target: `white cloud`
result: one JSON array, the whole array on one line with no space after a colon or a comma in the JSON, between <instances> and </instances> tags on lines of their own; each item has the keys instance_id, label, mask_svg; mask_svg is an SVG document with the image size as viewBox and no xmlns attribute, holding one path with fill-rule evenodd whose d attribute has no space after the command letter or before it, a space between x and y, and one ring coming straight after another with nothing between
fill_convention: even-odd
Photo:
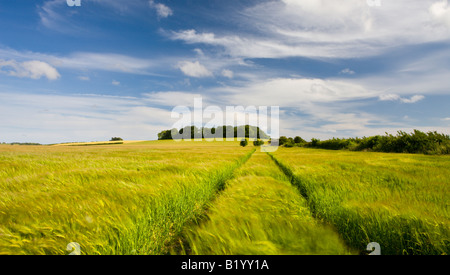
<instances>
[{"instance_id":1,"label":"white cloud","mask_svg":"<svg viewBox=\"0 0 450 275\"><path fill-rule=\"evenodd\" d=\"M419 93L424 96L433 95L448 95L450 84L450 70L447 65L450 61L450 51L447 46L442 48L430 51L420 51L419 56L408 57L407 59L400 58L394 61L390 67L383 71L373 74L360 75L356 78L352 78L351 82L367 87L381 91L380 95L386 95L389 91L393 91L400 97L408 97Z\"/></svg>"},{"instance_id":2,"label":"white cloud","mask_svg":"<svg viewBox=\"0 0 450 275\"><path fill-rule=\"evenodd\" d=\"M415 103L425 98L421 95L411 96L386 94L382 91L373 89L363 84L358 84L354 80L334 79L283 78L269 79L259 78L261 79L253 79L245 84L239 85L219 87L208 90L208 93L203 95L204 106L210 105L225 106L280 106L280 132L286 135L293 134L301 134L307 137L325 138L361 136L369 133L384 134L386 129L403 129L407 126L413 128L414 126L405 124L411 121L395 121L387 114L363 111L368 104L372 104L372 99L381 98L385 100L394 100L405 103ZM170 103L170 98L176 99L178 95L173 95L166 101ZM433 128L432 124L429 128Z\"/></svg>"},{"instance_id":3,"label":"white cloud","mask_svg":"<svg viewBox=\"0 0 450 275\"><path fill-rule=\"evenodd\" d=\"M340 1L330 0L312 1L285 0L261 2L252 7L240 11L241 17L233 17L230 24L237 22L248 27L238 33L230 31L206 31L198 32L194 29L182 30L171 33L172 38L194 44L199 43L222 47L229 56L248 58L275 58L297 56L303 56L315 58L346 58L374 56L389 50L393 47L430 42L445 41L450 38L450 33L435 22L428 10L436 2L429 0L411 1L407 0L383 1L382 6L377 8L371 8L364 0L354 0ZM441 5L439 9L435 8L430 9L438 16L447 17L448 8Z\"/></svg>"},{"instance_id":4,"label":"white cloud","mask_svg":"<svg viewBox=\"0 0 450 275\"><path fill-rule=\"evenodd\" d=\"M202 96L197 94L179 91L163 91L165 92L144 93L144 99L153 105L160 106L174 107L177 106L185 106L189 107L193 106L194 102L194 98Z\"/></svg>"},{"instance_id":5,"label":"white cloud","mask_svg":"<svg viewBox=\"0 0 450 275\"><path fill-rule=\"evenodd\" d=\"M424 99L425 97L421 95L415 95L410 98L411 99L405 98L400 98L401 102L406 103L415 103L420 101Z\"/></svg>"},{"instance_id":6,"label":"white cloud","mask_svg":"<svg viewBox=\"0 0 450 275\"><path fill-rule=\"evenodd\" d=\"M78 79L84 81L88 81L91 79L87 76L79 76Z\"/></svg>"},{"instance_id":7,"label":"white cloud","mask_svg":"<svg viewBox=\"0 0 450 275\"><path fill-rule=\"evenodd\" d=\"M379 100L384 101L393 101L400 100L400 96L395 94L384 94L379 96Z\"/></svg>"},{"instance_id":8,"label":"white cloud","mask_svg":"<svg viewBox=\"0 0 450 275\"><path fill-rule=\"evenodd\" d=\"M232 79L234 76L234 75L233 71L225 69L223 70L222 71L222 76Z\"/></svg>"},{"instance_id":9,"label":"white cloud","mask_svg":"<svg viewBox=\"0 0 450 275\"><path fill-rule=\"evenodd\" d=\"M204 57L205 56L204 52L200 49L199 48L195 48L193 51L200 57Z\"/></svg>"},{"instance_id":10,"label":"white cloud","mask_svg":"<svg viewBox=\"0 0 450 275\"><path fill-rule=\"evenodd\" d=\"M235 105L252 105L271 106L275 105L285 107L295 107L304 106L312 102L317 103L329 103L331 102L336 104L343 101L378 97L378 91L372 91L363 86L346 81L338 80L299 78L275 78L277 79L255 80L243 86L237 87L222 87L211 90L218 95L222 95L220 99Z\"/></svg>"},{"instance_id":11,"label":"white cloud","mask_svg":"<svg viewBox=\"0 0 450 275\"><path fill-rule=\"evenodd\" d=\"M158 17L162 18L166 18L172 15L173 15L173 11L169 7L165 5L160 3L156 3L152 0L149 1L150 7L151 7L155 9L157 11Z\"/></svg>"},{"instance_id":12,"label":"white cloud","mask_svg":"<svg viewBox=\"0 0 450 275\"><path fill-rule=\"evenodd\" d=\"M173 32L171 34L171 38L175 40L182 40L190 44L200 43L224 47L227 54L233 57L256 58L269 58L293 56L302 56L312 54L307 48L301 48L295 45L286 45L275 39L265 38L259 38L248 36L231 35L227 36L218 36L213 33L198 33L194 30L183 30L185 31Z\"/></svg>"},{"instance_id":13,"label":"white cloud","mask_svg":"<svg viewBox=\"0 0 450 275\"><path fill-rule=\"evenodd\" d=\"M153 67L154 61L146 59L132 57L125 55L110 53L97 53L81 52L72 54L66 57L48 57L54 62L58 64L58 67L78 69L94 69L119 72L130 73L146 74L149 68Z\"/></svg>"},{"instance_id":14,"label":"white cloud","mask_svg":"<svg viewBox=\"0 0 450 275\"><path fill-rule=\"evenodd\" d=\"M2 141L15 142L38 142L43 144L78 141L101 141L108 140L115 135L128 140L146 140L157 139L157 133L164 129L169 129L176 120L171 118L171 111L160 108L147 106L140 98L93 95L32 94L24 93L6 93L0 92L0 97L4 99L0 101L0 117L8 117L0 121L1 137Z\"/></svg>"},{"instance_id":15,"label":"white cloud","mask_svg":"<svg viewBox=\"0 0 450 275\"><path fill-rule=\"evenodd\" d=\"M112 85L119 86L120 84L120 82L115 80L113 80L112 83Z\"/></svg>"},{"instance_id":16,"label":"white cloud","mask_svg":"<svg viewBox=\"0 0 450 275\"><path fill-rule=\"evenodd\" d=\"M398 95L394 94L383 94L379 96L379 100L384 101L399 101L403 103L415 103L420 101L424 99L425 97L421 95L415 95L410 98L403 98Z\"/></svg>"},{"instance_id":17,"label":"white cloud","mask_svg":"<svg viewBox=\"0 0 450 275\"><path fill-rule=\"evenodd\" d=\"M84 70L97 70L146 75L155 75L162 76L159 74L155 74L150 71L156 67L168 67L170 63L174 62L175 57L171 57L162 59L149 59L114 53L79 52L71 53L63 56L26 51L18 51L11 49L0 48L0 60L3 58L10 59L14 59L22 62L28 60L39 60L57 68Z\"/></svg>"},{"instance_id":18,"label":"white cloud","mask_svg":"<svg viewBox=\"0 0 450 275\"><path fill-rule=\"evenodd\" d=\"M61 77L60 76L59 72L52 66L45 62L34 60L22 62L18 62L14 60L0 60L0 71L12 76L21 77L25 77L33 79L39 79L45 77L50 80L55 80Z\"/></svg>"},{"instance_id":19,"label":"white cloud","mask_svg":"<svg viewBox=\"0 0 450 275\"><path fill-rule=\"evenodd\" d=\"M253 106L257 108L261 106L280 106L280 127L281 133L289 134L292 128L298 132L306 130L316 136L327 136L358 131L362 131L376 121L386 123L390 123L376 115L355 110L352 101L378 97L378 92L369 90L362 86L343 81L318 79L293 79L278 78L276 79L265 79L253 80L245 85L213 88L206 93L201 95L183 92L160 92L145 95L149 103L159 106L185 106L192 108L195 97L202 96L203 108L218 106L224 111L226 106L241 106L245 108ZM302 114L289 115L290 110Z\"/></svg>"},{"instance_id":20,"label":"white cloud","mask_svg":"<svg viewBox=\"0 0 450 275\"><path fill-rule=\"evenodd\" d=\"M209 71L205 66L201 65L198 61L194 62L187 61L183 61L178 63L177 68L179 68L185 75L198 78L206 77L210 77L214 75Z\"/></svg>"},{"instance_id":21,"label":"white cloud","mask_svg":"<svg viewBox=\"0 0 450 275\"><path fill-rule=\"evenodd\" d=\"M442 23L449 27L450 27L450 7L448 4L448 0L444 0L436 2L430 6L429 11L432 16L437 22L441 22Z\"/></svg>"},{"instance_id":22,"label":"white cloud","mask_svg":"<svg viewBox=\"0 0 450 275\"><path fill-rule=\"evenodd\" d=\"M352 75L356 73L352 70L348 68L344 69L339 73L344 74Z\"/></svg>"}]
</instances>

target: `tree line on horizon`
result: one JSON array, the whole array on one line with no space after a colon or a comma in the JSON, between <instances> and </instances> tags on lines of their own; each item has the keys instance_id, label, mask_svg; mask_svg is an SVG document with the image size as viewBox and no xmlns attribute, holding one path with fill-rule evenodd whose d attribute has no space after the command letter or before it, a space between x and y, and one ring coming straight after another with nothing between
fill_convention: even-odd
<instances>
[{"instance_id":1,"label":"tree line on horizon","mask_svg":"<svg viewBox=\"0 0 450 275\"><path fill-rule=\"evenodd\" d=\"M203 138L247 138L266 139L270 139L270 136L268 135L262 130L259 127L247 125L241 126L222 126L210 128L204 127L199 128L195 126L187 126L183 128L179 129L174 128L170 130L165 130L159 133L158 134L158 140L188 139Z\"/></svg>"},{"instance_id":2,"label":"tree line on horizon","mask_svg":"<svg viewBox=\"0 0 450 275\"><path fill-rule=\"evenodd\" d=\"M252 138L256 139L257 143L253 142L256 147L265 143L259 140L268 140L268 144L272 146L313 148L335 150L364 151L400 153L416 153L436 155L450 154L450 136L445 134L434 131L424 132L414 129L412 133L408 133L403 131L397 131L397 135L388 134L365 137L345 138L335 138L324 140L313 138L309 142L299 136L291 137L281 136L277 142L274 140L258 127L247 125L238 127L229 126L225 126L209 128L198 128L195 126L187 126L181 129L164 130L158 134L158 140L184 139L205 138L224 138L228 137L241 138Z\"/></svg>"},{"instance_id":3,"label":"tree line on horizon","mask_svg":"<svg viewBox=\"0 0 450 275\"><path fill-rule=\"evenodd\" d=\"M313 137L309 143L300 137L290 138L282 135L279 140L279 146L290 147L298 146L299 147L338 150L363 151L383 152L402 153L416 153L437 155L446 154L450 154L450 136L434 131L430 131L426 133L415 129L412 133L407 133L403 131L398 131L396 135L386 133L384 136L380 135L358 138L334 138L322 141Z\"/></svg>"}]
</instances>

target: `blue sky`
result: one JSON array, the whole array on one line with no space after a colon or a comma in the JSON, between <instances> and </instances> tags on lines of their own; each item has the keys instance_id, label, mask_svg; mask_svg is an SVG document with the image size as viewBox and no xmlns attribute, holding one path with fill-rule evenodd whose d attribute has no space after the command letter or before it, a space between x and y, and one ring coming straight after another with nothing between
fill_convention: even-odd
<instances>
[{"instance_id":1,"label":"blue sky","mask_svg":"<svg viewBox=\"0 0 450 275\"><path fill-rule=\"evenodd\" d=\"M301 135L304 139L365 136L417 129L450 133L450 5L447 0L418 0L378 1L354 0L257 0L152 0L81 0L81 6L69 6L66 0L31 1L25 0L12 1L0 0L0 136L0 142L31 142L48 143L107 140L116 135L129 140L155 140L159 131L172 128L177 119L171 117L174 107L183 105L192 107L195 97L202 96L203 107L216 106L225 110L225 106L279 106L279 134L289 136Z\"/></svg>"}]
</instances>

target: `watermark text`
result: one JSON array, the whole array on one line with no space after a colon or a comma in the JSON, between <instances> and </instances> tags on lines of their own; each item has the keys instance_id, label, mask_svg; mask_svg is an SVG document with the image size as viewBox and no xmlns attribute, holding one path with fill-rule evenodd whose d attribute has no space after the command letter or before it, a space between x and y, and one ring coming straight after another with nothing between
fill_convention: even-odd
<instances>
[{"instance_id":1,"label":"watermark text","mask_svg":"<svg viewBox=\"0 0 450 275\"><path fill-rule=\"evenodd\" d=\"M80 7L81 5L81 0L66 0L68 6L71 7L75 7L73 6Z\"/></svg>"}]
</instances>

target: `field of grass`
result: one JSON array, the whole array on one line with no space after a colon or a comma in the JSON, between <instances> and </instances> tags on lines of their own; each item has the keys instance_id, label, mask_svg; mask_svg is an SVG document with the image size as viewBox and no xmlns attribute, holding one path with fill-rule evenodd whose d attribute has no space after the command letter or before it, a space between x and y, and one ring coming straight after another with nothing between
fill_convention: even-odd
<instances>
[{"instance_id":1,"label":"field of grass","mask_svg":"<svg viewBox=\"0 0 450 275\"><path fill-rule=\"evenodd\" d=\"M107 145L124 144L139 143L146 142L141 140L142 141L107 141L89 142L82 142L64 143L54 144L51 146L83 146L102 145Z\"/></svg>"},{"instance_id":2,"label":"field of grass","mask_svg":"<svg viewBox=\"0 0 450 275\"><path fill-rule=\"evenodd\" d=\"M329 255L350 254L351 252L333 229L312 217L305 200L266 153L256 152L249 161L236 171L234 178L227 183L226 188L216 200L212 202L208 212L208 220L199 224L192 224L184 230L182 248L178 253L184 254L203 255L294 255L312 254Z\"/></svg>"},{"instance_id":3,"label":"field of grass","mask_svg":"<svg viewBox=\"0 0 450 275\"><path fill-rule=\"evenodd\" d=\"M281 148L268 154L253 146L241 147L238 142L174 141L167 140L118 144L81 146L24 146L0 145L0 254L68 254L67 245L73 242L80 244L81 254L268 254L358 254L365 250L369 242L380 243L382 254L449 254L450 156L432 156L405 154L336 151L300 148Z\"/></svg>"},{"instance_id":4,"label":"field of grass","mask_svg":"<svg viewBox=\"0 0 450 275\"><path fill-rule=\"evenodd\" d=\"M376 242L380 244L382 254L450 254L450 217L449 213L450 191L450 156L436 156L338 151L297 148L281 148L272 154L274 158L287 174L291 176L291 180L308 200L309 206L315 216L333 224L349 245L363 251L369 242Z\"/></svg>"},{"instance_id":5,"label":"field of grass","mask_svg":"<svg viewBox=\"0 0 450 275\"><path fill-rule=\"evenodd\" d=\"M168 142L147 142L124 145L76 147L72 146L0 146L0 254L68 254L66 247L69 242L78 242L81 247L81 254L163 254L174 237L178 235L184 223L203 213L205 204L212 199L232 173L250 155L252 148L240 148L237 143L229 142L225 144L205 143L195 146L188 143Z\"/></svg>"}]
</instances>

